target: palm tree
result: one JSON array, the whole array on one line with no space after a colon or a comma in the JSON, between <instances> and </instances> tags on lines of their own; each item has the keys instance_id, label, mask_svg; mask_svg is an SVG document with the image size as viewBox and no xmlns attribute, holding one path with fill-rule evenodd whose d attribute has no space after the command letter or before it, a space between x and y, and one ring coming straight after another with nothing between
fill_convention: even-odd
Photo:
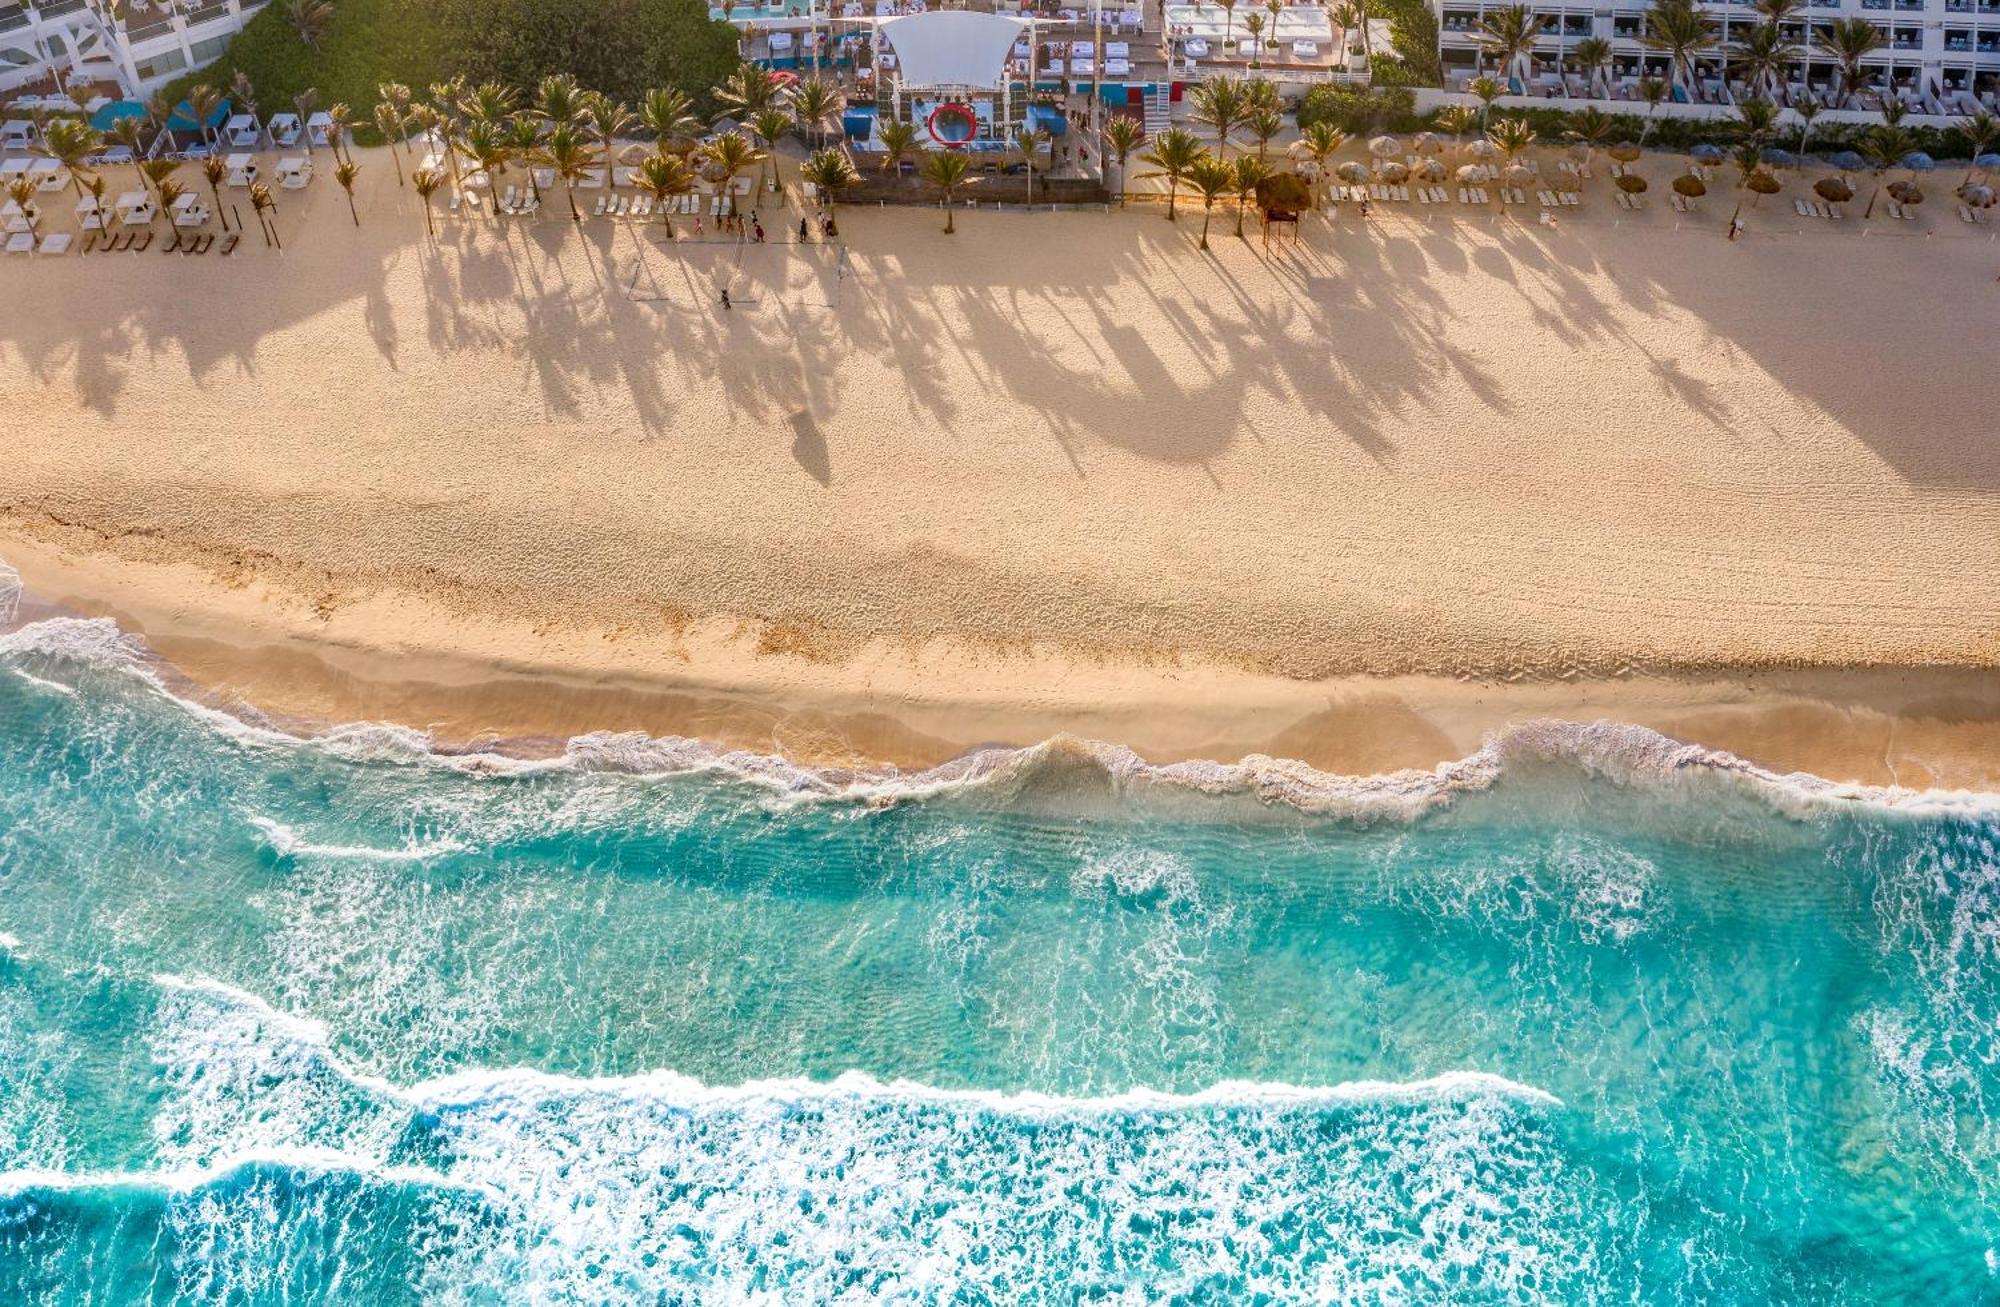
<instances>
[{"instance_id":1,"label":"palm tree","mask_svg":"<svg viewBox=\"0 0 2000 1307\"><path fill-rule=\"evenodd\" d=\"M1908 131L1894 124L1870 128L1860 143L1862 153L1872 165L1876 175L1876 186L1863 217L1872 217L1873 206L1880 194L1887 172L1913 150L1914 142Z\"/></svg>"},{"instance_id":2,"label":"palm tree","mask_svg":"<svg viewBox=\"0 0 2000 1307\"><path fill-rule=\"evenodd\" d=\"M754 64L746 63L738 66L728 79L714 90L714 99L723 105L731 106L747 119L772 106L779 96L779 86L770 71Z\"/></svg>"},{"instance_id":3,"label":"palm tree","mask_svg":"<svg viewBox=\"0 0 2000 1307\"><path fill-rule=\"evenodd\" d=\"M164 208L164 189L179 167L179 161L172 159L145 159L140 165L140 171L143 178L153 186L157 194L161 196L161 203Z\"/></svg>"},{"instance_id":4,"label":"palm tree","mask_svg":"<svg viewBox=\"0 0 2000 1307\"><path fill-rule=\"evenodd\" d=\"M1034 179L1036 168L1036 151L1049 139L1047 132L1041 129L1024 127L1014 135L1012 143L1014 148L1022 153L1026 172L1027 192L1027 203L1032 206Z\"/></svg>"},{"instance_id":5,"label":"palm tree","mask_svg":"<svg viewBox=\"0 0 2000 1307\"><path fill-rule=\"evenodd\" d=\"M1122 115L1111 117L1102 130L1101 137L1103 143L1115 156L1119 171L1119 197L1122 208L1125 201L1126 166L1131 152L1145 136L1140 122Z\"/></svg>"},{"instance_id":6,"label":"palm tree","mask_svg":"<svg viewBox=\"0 0 2000 1307\"><path fill-rule=\"evenodd\" d=\"M204 178L210 186L216 214L222 221L223 229L227 231L227 219L223 216L223 206L220 198L219 187L228 176L228 166L222 158L211 154L203 160L201 165Z\"/></svg>"},{"instance_id":7,"label":"palm tree","mask_svg":"<svg viewBox=\"0 0 2000 1307\"><path fill-rule=\"evenodd\" d=\"M1231 192L1235 183L1236 170L1224 161L1204 151L1187 172L1187 180L1195 192L1202 198L1204 218L1198 247L1203 250L1209 249L1207 237L1213 206L1219 198Z\"/></svg>"},{"instance_id":8,"label":"palm tree","mask_svg":"<svg viewBox=\"0 0 2000 1307\"><path fill-rule=\"evenodd\" d=\"M1214 128L1217 134L1218 157L1226 156L1230 135L1252 110L1244 82L1236 77L1223 76L1208 79L1193 91L1194 121Z\"/></svg>"},{"instance_id":9,"label":"palm tree","mask_svg":"<svg viewBox=\"0 0 2000 1307\"><path fill-rule=\"evenodd\" d=\"M1357 31L1360 35L1364 56L1372 72L1372 51L1367 16L1367 7L1363 0L1351 0L1333 9L1330 14L1332 21L1340 26L1344 33Z\"/></svg>"},{"instance_id":10,"label":"palm tree","mask_svg":"<svg viewBox=\"0 0 2000 1307\"><path fill-rule=\"evenodd\" d=\"M171 219L173 207L187 192L187 187L177 180L169 178L161 182L159 190L159 212Z\"/></svg>"},{"instance_id":11,"label":"palm tree","mask_svg":"<svg viewBox=\"0 0 2000 1307\"><path fill-rule=\"evenodd\" d=\"M258 105L252 80L246 71L238 69L234 74L231 86L231 94L236 106L237 111L259 119Z\"/></svg>"},{"instance_id":12,"label":"palm tree","mask_svg":"<svg viewBox=\"0 0 2000 1307\"><path fill-rule=\"evenodd\" d=\"M1654 124L1657 109L1668 97L1670 87L1666 82L1654 77L1643 77L1636 86L1640 98L1648 107L1644 125L1641 134L1639 144L1644 145Z\"/></svg>"},{"instance_id":13,"label":"palm tree","mask_svg":"<svg viewBox=\"0 0 2000 1307\"><path fill-rule=\"evenodd\" d=\"M490 81L478 85L464 101L463 108L469 120L502 124L516 113L518 97L513 87Z\"/></svg>"},{"instance_id":14,"label":"palm tree","mask_svg":"<svg viewBox=\"0 0 2000 1307\"><path fill-rule=\"evenodd\" d=\"M790 98L792 109L798 121L808 134L809 142L815 146L823 144L823 130L839 120L845 104L844 96L837 87L815 74L794 85Z\"/></svg>"},{"instance_id":15,"label":"palm tree","mask_svg":"<svg viewBox=\"0 0 2000 1307\"><path fill-rule=\"evenodd\" d=\"M1501 155L1509 166L1536 141L1538 135L1525 117L1501 118L1486 135ZM1501 193L1504 202L1506 191L1502 188Z\"/></svg>"},{"instance_id":16,"label":"palm tree","mask_svg":"<svg viewBox=\"0 0 2000 1307\"><path fill-rule=\"evenodd\" d=\"M25 173L17 175L5 187L5 194L20 211L23 220L27 222L32 236L40 215L36 199L38 184Z\"/></svg>"},{"instance_id":17,"label":"palm tree","mask_svg":"<svg viewBox=\"0 0 2000 1307\"><path fill-rule=\"evenodd\" d=\"M396 144L405 120L391 103L385 101L375 104L373 112L374 126L382 136L390 151L395 169L399 187L405 184L400 164L400 153Z\"/></svg>"},{"instance_id":18,"label":"palm tree","mask_svg":"<svg viewBox=\"0 0 2000 1307\"><path fill-rule=\"evenodd\" d=\"M80 200L83 195L83 179L89 173L88 160L103 148L103 138L82 120L70 118L58 118L51 121L41 133L34 153L59 163L69 174Z\"/></svg>"},{"instance_id":19,"label":"palm tree","mask_svg":"<svg viewBox=\"0 0 2000 1307\"><path fill-rule=\"evenodd\" d=\"M1240 239L1243 235L1244 211L1250 198L1255 192L1259 183L1272 175L1273 170L1263 156L1239 156L1234 162L1232 188L1236 202L1236 222L1235 235Z\"/></svg>"},{"instance_id":20,"label":"palm tree","mask_svg":"<svg viewBox=\"0 0 2000 1307\"><path fill-rule=\"evenodd\" d=\"M1826 106L1810 94L1800 98L1792 107L1801 119L1800 154L1806 153L1809 134L1813 123Z\"/></svg>"},{"instance_id":21,"label":"palm tree","mask_svg":"<svg viewBox=\"0 0 2000 1307\"><path fill-rule=\"evenodd\" d=\"M468 123L456 148L472 162L476 172L484 173L496 216L500 210L500 183L513 153L506 124L476 117Z\"/></svg>"},{"instance_id":22,"label":"palm tree","mask_svg":"<svg viewBox=\"0 0 2000 1307\"><path fill-rule=\"evenodd\" d=\"M282 250L282 244L277 235L275 226L276 201L267 184L260 182L251 185L249 193L254 212L258 219L268 247L275 245Z\"/></svg>"},{"instance_id":23,"label":"palm tree","mask_svg":"<svg viewBox=\"0 0 2000 1307\"><path fill-rule=\"evenodd\" d=\"M918 147L918 137L916 129L911 123L899 120L890 120L879 125L877 133L884 150L884 157L880 166L883 171L896 171L903 159L910 156Z\"/></svg>"},{"instance_id":24,"label":"palm tree","mask_svg":"<svg viewBox=\"0 0 2000 1307\"><path fill-rule=\"evenodd\" d=\"M221 106L223 98L220 92L207 85L197 85L189 90L186 97L192 119L195 123L203 143L213 147L215 139L210 124L210 118Z\"/></svg>"},{"instance_id":25,"label":"palm tree","mask_svg":"<svg viewBox=\"0 0 2000 1307\"><path fill-rule=\"evenodd\" d=\"M1433 121L1439 130L1450 132L1454 138L1454 146L1460 143L1463 134L1473 126L1476 116L1468 106L1455 104L1442 107L1433 115Z\"/></svg>"},{"instance_id":26,"label":"palm tree","mask_svg":"<svg viewBox=\"0 0 2000 1307\"><path fill-rule=\"evenodd\" d=\"M1154 141L1153 148L1141 157L1141 162L1149 165L1152 171L1142 174L1142 178L1165 178L1169 183L1169 207L1167 216L1170 221L1176 218L1177 189L1196 162L1209 156L1192 133L1183 128L1173 127L1161 133Z\"/></svg>"},{"instance_id":27,"label":"palm tree","mask_svg":"<svg viewBox=\"0 0 2000 1307\"><path fill-rule=\"evenodd\" d=\"M1223 49L1234 49L1236 44L1233 38L1233 15L1237 0L1214 0L1224 10L1226 17L1226 26Z\"/></svg>"},{"instance_id":28,"label":"palm tree","mask_svg":"<svg viewBox=\"0 0 2000 1307\"><path fill-rule=\"evenodd\" d=\"M378 85L378 101L392 110L397 124L396 142L406 150L408 146L407 132L410 125L410 113L413 103L413 93L407 85L395 82L389 82Z\"/></svg>"},{"instance_id":29,"label":"palm tree","mask_svg":"<svg viewBox=\"0 0 2000 1307\"><path fill-rule=\"evenodd\" d=\"M640 120L646 128L655 133L657 150L665 151L668 141L679 138L691 138L700 130L700 121L692 112L692 100L675 87L649 89L640 104Z\"/></svg>"},{"instance_id":30,"label":"palm tree","mask_svg":"<svg viewBox=\"0 0 2000 1307\"><path fill-rule=\"evenodd\" d=\"M1595 96L1600 88L1600 79L1603 72L1611 63L1613 52L1610 42L1603 38L1593 36L1579 40L1571 50L1571 56L1586 83L1586 96Z\"/></svg>"},{"instance_id":31,"label":"palm tree","mask_svg":"<svg viewBox=\"0 0 2000 1307\"><path fill-rule=\"evenodd\" d=\"M330 0L287 0L284 12L287 21L304 44L314 52L318 52L320 39L333 16L333 6Z\"/></svg>"},{"instance_id":32,"label":"palm tree","mask_svg":"<svg viewBox=\"0 0 2000 1307\"><path fill-rule=\"evenodd\" d=\"M1257 145L1257 159L1265 159L1270 141L1283 130L1284 121L1280 112L1270 108L1259 108L1246 119L1245 127Z\"/></svg>"},{"instance_id":33,"label":"palm tree","mask_svg":"<svg viewBox=\"0 0 2000 1307\"><path fill-rule=\"evenodd\" d=\"M574 77L566 72L544 76L536 86L535 106L540 115L552 125L575 124L584 111L583 96Z\"/></svg>"},{"instance_id":34,"label":"palm tree","mask_svg":"<svg viewBox=\"0 0 2000 1307\"><path fill-rule=\"evenodd\" d=\"M1253 47L1248 66L1254 70L1261 67L1261 52L1263 48L1262 35L1265 24L1264 16L1257 14L1246 15L1246 29L1251 39Z\"/></svg>"},{"instance_id":35,"label":"palm tree","mask_svg":"<svg viewBox=\"0 0 2000 1307\"><path fill-rule=\"evenodd\" d=\"M1476 34L1477 41L1482 51L1493 58L1501 76L1520 79L1524 84L1533 78L1533 48L1541 33L1546 20L1524 3L1486 11L1481 18Z\"/></svg>"},{"instance_id":36,"label":"palm tree","mask_svg":"<svg viewBox=\"0 0 2000 1307\"><path fill-rule=\"evenodd\" d=\"M345 193L354 225L359 226L358 212L355 206L354 187L361 166L350 158L338 163L334 173L336 181Z\"/></svg>"},{"instance_id":37,"label":"palm tree","mask_svg":"<svg viewBox=\"0 0 2000 1307\"><path fill-rule=\"evenodd\" d=\"M542 126L538 119L527 114L518 114L503 126L501 139L511 158L520 160L527 165L526 170L533 195L538 202L542 196L533 165L540 153L542 141Z\"/></svg>"},{"instance_id":38,"label":"palm tree","mask_svg":"<svg viewBox=\"0 0 2000 1307\"><path fill-rule=\"evenodd\" d=\"M1592 105L1582 111L1570 117L1568 126L1564 132L1566 138L1585 147L1583 166L1587 172L1594 151L1604 145L1617 130L1616 120Z\"/></svg>"},{"instance_id":39,"label":"palm tree","mask_svg":"<svg viewBox=\"0 0 2000 1307\"><path fill-rule=\"evenodd\" d=\"M1953 128L1968 145L1968 159L1975 159L1987 152L2000 138L2000 120L1981 107L1969 116L1958 120ZM1970 165L1963 182L1969 183L1974 171Z\"/></svg>"},{"instance_id":40,"label":"palm tree","mask_svg":"<svg viewBox=\"0 0 2000 1307\"><path fill-rule=\"evenodd\" d=\"M1825 29L1823 43L1839 66L1841 75L1839 105L1844 108L1856 97L1864 84L1863 61L1886 43L1881 30L1865 17L1855 16L1835 19Z\"/></svg>"},{"instance_id":41,"label":"palm tree","mask_svg":"<svg viewBox=\"0 0 2000 1307\"><path fill-rule=\"evenodd\" d=\"M109 143L121 146L128 151L131 158L136 161L144 157L145 124L141 118L134 116L126 116L113 123L107 137Z\"/></svg>"},{"instance_id":42,"label":"palm tree","mask_svg":"<svg viewBox=\"0 0 2000 1307\"><path fill-rule=\"evenodd\" d=\"M542 147L541 158L564 184L566 198L573 221L581 222L581 215L576 206L574 195L574 186L583 179L591 165L591 152L581 133L573 124L562 123L552 129Z\"/></svg>"},{"instance_id":43,"label":"palm tree","mask_svg":"<svg viewBox=\"0 0 2000 1307\"><path fill-rule=\"evenodd\" d=\"M316 88L307 88L294 97L294 108L301 126L308 123L318 106L319 94ZM313 147L310 132L306 132L303 139L310 155Z\"/></svg>"},{"instance_id":44,"label":"palm tree","mask_svg":"<svg viewBox=\"0 0 2000 1307\"><path fill-rule=\"evenodd\" d=\"M752 116L748 128L752 135L764 144L764 152L761 157L771 160L771 180L775 185L776 176L775 169L776 145L792 128L793 120L789 112L779 104L775 103Z\"/></svg>"},{"instance_id":45,"label":"palm tree","mask_svg":"<svg viewBox=\"0 0 2000 1307\"><path fill-rule=\"evenodd\" d=\"M1269 48L1276 49L1278 44L1276 38L1278 21L1282 15L1285 6L1283 0L1266 0L1265 7L1268 12L1269 18L1268 27L1272 34L1272 38L1268 43Z\"/></svg>"},{"instance_id":46,"label":"palm tree","mask_svg":"<svg viewBox=\"0 0 2000 1307\"><path fill-rule=\"evenodd\" d=\"M328 131L328 139L337 160L348 156L347 137L353 110L345 102L337 102L327 110L329 120Z\"/></svg>"},{"instance_id":47,"label":"palm tree","mask_svg":"<svg viewBox=\"0 0 2000 1307\"><path fill-rule=\"evenodd\" d=\"M1751 97L1738 105L1735 129L1738 134L1760 147L1775 134L1779 112L1773 101L1760 97Z\"/></svg>"},{"instance_id":48,"label":"palm tree","mask_svg":"<svg viewBox=\"0 0 2000 1307\"><path fill-rule=\"evenodd\" d=\"M1640 40L1648 48L1665 52L1669 59L1669 85L1674 86L1686 84L1690 85L1698 80L1697 58L1718 43L1708 24L1708 20L1692 0L1655 0L1645 14L1645 30Z\"/></svg>"},{"instance_id":49,"label":"palm tree","mask_svg":"<svg viewBox=\"0 0 2000 1307\"><path fill-rule=\"evenodd\" d=\"M940 188L943 194L943 205L947 214L946 234L952 234L955 230L953 202L956 188L965 182L969 166L968 158L961 152L953 150L940 150L926 152L921 165L921 175L926 182Z\"/></svg>"},{"instance_id":50,"label":"palm tree","mask_svg":"<svg viewBox=\"0 0 2000 1307\"><path fill-rule=\"evenodd\" d=\"M758 150L746 136L736 130L721 134L708 148L705 155L719 177L719 189L726 194L734 178L742 172L762 162L768 157L766 152Z\"/></svg>"},{"instance_id":51,"label":"palm tree","mask_svg":"<svg viewBox=\"0 0 2000 1307\"><path fill-rule=\"evenodd\" d=\"M1776 97L1782 85L1785 73L1798 56L1799 48L1785 39L1776 23L1766 23L1754 27L1729 56L1729 71L1743 79L1747 92L1752 96Z\"/></svg>"},{"instance_id":52,"label":"palm tree","mask_svg":"<svg viewBox=\"0 0 2000 1307\"><path fill-rule=\"evenodd\" d=\"M1311 123L1291 147L1293 154L1309 158L1315 166L1315 190L1323 187L1328 172L1327 161L1347 143L1347 134L1328 122Z\"/></svg>"},{"instance_id":53,"label":"palm tree","mask_svg":"<svg viewBox=\"0 0 2000 1307\"><path fill-rule=\"evenodd\" d=\"M426 169L420 169L412 176L412 184L422 202L426 221L427 232L434 240L435 232L431 202L432 198L442 184L443 179L437 171Z\"/></svg>"},{"instance_id":54,"label":"palm tree","mask_svg":"<svg viewBox=\"0 0 2000 1307\"><path fill-rule=\"evenodd\" d=\"M1506 93L1506 87L1493 77L1481 75L1468 83L1468 91L1480 101L1479 128L1482 133L1485 131L1493 103Z\"/></svg>"},{"instance_id":55,"label":"palm tree","mask_svg":"<svg viewBox=\"0 0 2000 1307\"><path fill-rule=\"evenodd\" d=\"M830 211L834 208L839 191L860 183L861 179L853 163L844 152L837 148L828 148L816 152L803 161L800 168L802 179L817 188Z\"/></svg>"},{"instance_id":56,"label":"palm tree","mask_svg":"<svg viewBox=\"0 0 2000 1307\"><path fill-rule=\"evenodd\" d=\"M672 231L668 202L674 197L687 194L693 190L696 178L686 159L674 154L656 151L650 155L641 163L637 175L640 186L653 197L658 205L662 222L671 237Z\"/></svg>"}]
</instances>

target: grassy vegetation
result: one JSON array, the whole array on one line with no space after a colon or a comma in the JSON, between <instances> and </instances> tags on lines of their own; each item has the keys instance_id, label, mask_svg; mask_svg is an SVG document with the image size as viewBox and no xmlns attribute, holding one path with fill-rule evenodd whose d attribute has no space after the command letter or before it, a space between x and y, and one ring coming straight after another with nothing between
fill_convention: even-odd
<instances>
[{"instance_id":1,"label":"grassy vegetation","mask_svg":"<svg viewBox=\"0 0 2000 1307\"><path fill-rule=\"evenodd\" d=\"M378 99L377 86L388 81L401 82L420 92L446 73L445 42L432 0L338 0L317 51L308 48L286 18L283 5L275 0L235 37L219 62L176 81L167 92L177 103L193 85L206 84L228 92L237 71L248 73L262 117L290 107L297 94L316 87L321 108L343 101L353 108L357 120L365 119ZM371 129L356 134L366 140L374 135Z\"/></svg>"}]
</instances>

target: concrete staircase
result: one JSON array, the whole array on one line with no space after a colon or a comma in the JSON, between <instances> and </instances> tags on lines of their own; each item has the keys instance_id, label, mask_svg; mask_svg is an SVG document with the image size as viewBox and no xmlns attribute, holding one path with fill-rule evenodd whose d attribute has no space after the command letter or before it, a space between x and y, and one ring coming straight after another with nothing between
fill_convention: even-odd
<instances>
[{"instance_id":1,"label":"concrete staircase","mask_svg":"<svg viewBox=\"0 0 2000 1307\"><path fill-rule=\"evenodd\" d=\"M1169 89L1162 85L1144 95L1143 124L1146 135L1150 140L1171 127L1171 102Z\"/></svg>"}]
</instances>

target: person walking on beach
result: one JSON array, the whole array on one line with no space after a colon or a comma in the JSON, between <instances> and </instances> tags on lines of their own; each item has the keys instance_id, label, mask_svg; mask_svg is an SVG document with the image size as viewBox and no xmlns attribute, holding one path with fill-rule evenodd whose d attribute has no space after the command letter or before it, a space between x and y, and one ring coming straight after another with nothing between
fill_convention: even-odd
<instances>
[{"instance_id":1,"label":"person walking on beach","mask_svg":"<svg viewBox=\"0 0 2000 1307\"><path fill-rule=\"evenodd\" d=\"M764 243L765 239L765 231L760 222L753 218L753 239L755 243Z\"/></svg>"},{"instance_id":2,"label":"person walking on beach","mask_svg":"<svg viewBox=\"0 0 2000 1307\"><path fill-rule=\"evenodd\" d=\"M810 239L807 219L802 215L799 221L799 233L798 238L800 243L807 243Z\"/></svg>"},{"instance_id":3,"label":"person walking on beach","mask_svg":"<svg viewBox=\"0 0 2000 1307\"><path fill-rule=\"evenodd\" d=\"M731 299L726 285L720 289L720 303L723 310L728 310L732 308Z\"/></svg>"}]
</instances>

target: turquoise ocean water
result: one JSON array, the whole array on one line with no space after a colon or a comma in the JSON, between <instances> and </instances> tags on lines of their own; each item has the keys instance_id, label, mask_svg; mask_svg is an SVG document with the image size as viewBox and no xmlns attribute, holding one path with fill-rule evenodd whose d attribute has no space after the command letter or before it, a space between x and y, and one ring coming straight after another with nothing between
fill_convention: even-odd
<instances>
[{"instance_id":1,"label":"turquoise ocean water","mask_svg":"<svg viewBox=\"0 0 2000 1307\"><path fill-rule=\"evenodd\" d=\"M108 623L50 619L0 637L0 1303L1973 1303L1999 1301L2000 807L1972 796L1851 794L1619 728L1529 728L1434 776L1337 781L1287 763L1150 769L1112 750L1053 744L902 779L825 776L677 742L590 736L550 763L436 756L407 732L358 726L302 740L195 708L165 692Z\"/></svg>"}]
</instances>

